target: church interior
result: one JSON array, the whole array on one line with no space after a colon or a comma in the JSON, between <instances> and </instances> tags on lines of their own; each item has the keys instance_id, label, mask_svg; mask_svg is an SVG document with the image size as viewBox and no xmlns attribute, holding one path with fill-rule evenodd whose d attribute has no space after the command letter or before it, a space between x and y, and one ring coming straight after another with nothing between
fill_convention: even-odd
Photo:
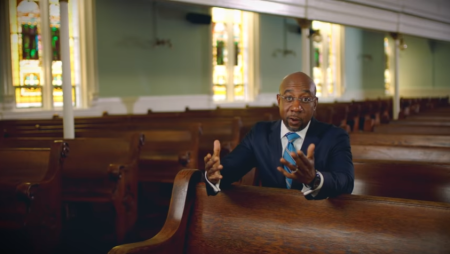
<instances>
[{"instance_id":1,"label":"church interior","mask_svg":"<svg viewBox=\"0 0 450 254\"><path fill-rule=\"evenodd\" d=\"M450 2L443 0L219 0L0 0L0 252L7 253L264 253L450 253L450 70ZM300 191L263 187L261 171L254 167L229 188L214 196L205 195L205 156L213 151L214 140L221 141L221 159L234 150L258 122L281 120L279 88L284 76L302 71L314 81L318 104L313 116L316 120L343 129L349 138L354 169L354 192L320 200L307 200Z\"/></svg>"}]
</instances>

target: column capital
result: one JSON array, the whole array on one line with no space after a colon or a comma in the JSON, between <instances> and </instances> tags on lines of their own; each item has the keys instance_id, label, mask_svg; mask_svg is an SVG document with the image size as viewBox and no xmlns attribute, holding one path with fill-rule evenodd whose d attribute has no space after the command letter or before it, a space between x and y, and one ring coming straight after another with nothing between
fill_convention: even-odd
<instances>
[{"instance_id":1,"label":"column capital","mask_svg":"<svg viewBox=\"0 0 450 254\"><path fill-rule=\"evenodd\" d=\"M392 32L391 31L390 36L395 40L396 40L400 38L401 37L400 33Z\"/></svg>"},{"instance_id":2,"label":"column capital","mask_svg":"<svg viewBox=\"0 0 450 254\"><path fill-rule=\"evenodd\" d=\"M310 28L312 24L312 20L305 19L299 18L296 19L296 20L298 24L302 29L309 28Z\"/></svg>"}]
</instances>

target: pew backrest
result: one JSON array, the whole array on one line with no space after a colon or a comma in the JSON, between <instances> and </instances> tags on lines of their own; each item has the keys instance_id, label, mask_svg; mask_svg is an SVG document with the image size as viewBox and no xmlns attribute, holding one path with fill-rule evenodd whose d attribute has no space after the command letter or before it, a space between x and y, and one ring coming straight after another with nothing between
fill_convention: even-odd
<instances>
[{"instance_id":1,"label":"pew backrest","mask_svg":"<svg viewBox=\"0 0 450 254\"><path fill-rule=\"evenodd\" d=\"M173 191L168 217L162 230L154 237L146 241L118 246L111 250L109 254L126 253L299 253L315 252L328 253L346 252L355 253L425 253L444 253L450 251L450 227L444 226L450 224L450 204L434 202L352 195L346 195L336 198L314 201L307 200L301 192L294 190L267 188L248 186L234 186L219 193L215 197L207 196L204 184L198 184L200 174L193 171L183 171L178 174Z\"/></svg>"},{"instance_id":2,"label":"pew backrest","mask_svg":"<svg viewBox=\"0 0 450 254\"><path fill-rule=\"evenodd\" d=\"M61 176L64 161L69 152L67 144L61 141L55 141L46 148L0 148L0 230L10 236L16 232L24 233L19 239L3 244L6 235L2 235L2 245L0 249L6 248L11 250L15 249L19 252L23 251L27 253L48 253L57 244L62 227L61 206ZM21 241L23 246L17 243ZM30 249L24 250L25 247Z\"/></svg>"},{"instance_id":3,"label":"pew backrest","mask_svg":"<svg viewBox=\"0 0 450 254\"><path fill-rule=\"evenodd\" d=\"M445 164L450 164L450 148L446 147L416 147L371 145L351 145L351 149L354 162L381 161L396 161L413 162L422 163Z\"/></svg>"},{"instance_id":4,"label":"pew backrest","mask_svg":"<svg viewBox=\"0 0 450 254\"><path fill-rule=\"evenodd\" d=\"M384 133L407 134L414 134L435 135L450 135L450 128L445 126L424 126L406 125L382 124L380 125L374 126L374 132L379 133Z\"/></svg>"},{"instance_id":5,"label":"pew backrest","mask_svg":"<svg viewBox=\"0 0 450 254\"><path fill-rule=\"evenodd\" d=\"M388 163L378 162L372 162L366 163L354 162L355 177L354 188L352 194L388 197L409 199L431 201L450 203L450 165L440 165L417 163L406 163L392 162Z\"/></svg>"},{"instance_id":6,"label":"pew backrest","mask_svg":"<svg viewBox=\"0 0 450 254\"><path fill-rule=\"evenodd\" d=\"M450 148L450 136L427 135L423 135L417 134L418 135L408 134L368 133L350 133L350 139L351 145L375 145L398 146L407 146L430 147L446 147Z\"/></svg>"}]
</instances>

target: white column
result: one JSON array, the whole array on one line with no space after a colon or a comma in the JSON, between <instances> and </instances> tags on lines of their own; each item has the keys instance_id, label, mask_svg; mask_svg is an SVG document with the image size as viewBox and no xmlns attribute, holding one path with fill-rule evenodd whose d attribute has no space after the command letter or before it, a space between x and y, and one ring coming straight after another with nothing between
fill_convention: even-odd
<instances>
[{"instance_id":1,"label":"white column","mask_svg":"<svg viewBox=\"0 0 450 254\"><path fill-rule=\"evenodd\" d=\"M306 74L311 77L311 61L310 52L311 44L309 36L310 36L310 32L311 22L310 20L302 19L297 19L298 24L301 28L301 33L302 53L301 51L302 59L302 66L301 70Z\"/></svg>"},{"instance_id":2,"label":"white column","mask_svg":"<svg viewBox=\"0 0 450 254\"><path fill-rule=\"evenodd\" d=\"M43 87L42 91L43 101L43 109L49 109L53 108L53 87L52 80L53 82L52 71L52 57L51 36L50 25L49 0L39 0L40 9L41 13L41 20L40 18L41 26L41 35L43 48L42 63L43 77L41 80Z\"/></svg>"},{"instance_id":3,"label":"white column","mask_svg":"<svg viewBox=\"0 0 450 254\"><path fill-rule=\"evenodd\" d=\"M59 0L60 6L60 28L61 50L62 65L63 97L63 118L64 138L71 139L75 137L74 128L74 120L72 100L71 68L70 61L69 31L69 21L68 4L68 0Z\"/></svg>"},{"instance_id":4,"label":"white column","mask_svg":"<svg viewBox=\"0 0 450 254\"><path fill-rule=\"evenodd\" d=\"M397 34L393 34L392 36L395 41L394 52L394 85L393 106L393 119L396 120L398 119L398 115L400 111L400 104L399 83L399 67L400 69L399 62L400 41L399 35Z\"/></svg>"}]
</instances>

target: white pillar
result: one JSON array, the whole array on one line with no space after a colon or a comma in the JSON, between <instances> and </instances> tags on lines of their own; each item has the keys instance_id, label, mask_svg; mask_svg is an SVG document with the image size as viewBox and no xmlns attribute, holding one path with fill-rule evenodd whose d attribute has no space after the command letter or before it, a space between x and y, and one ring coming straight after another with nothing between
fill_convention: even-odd
<instances>
[{"instance_id":1,"label":"white pillar","mask_svg":"<svg viewBox=\"0 0 450 254\"><path fill-rule=\"evenodd\" d=\"M50 23L49 2L48 0L39 0L39 4L41 8L41 20L40 18L41 26L41 31L42 43L43 47L42 64L43 76L41 80L43 87L42 91L43 101L43 109L53 109L53 87L52 80L53 82L52 71L52 55Z\"/></svg>"},{"instance_id":2,"label":"white pillar","mask_svg":"<svg viewBox=\"0 0 450 254\"><path fill-rule=\"evenodd\" d=\"M62 67L63 107L63 116L64 138L71 139L75 137L74 128L74 120L72 100L71 68L70 59L69 32L69 21L68 4L68 0L59 0L60 6L60 29L61 49Z\"/></svg>"},{"instance_id":3,"label":"white pillar","mask_svg":"<svg viewBox=\"0 0 450 254\"><path fill-rule=\"evenodd\" d=\"M301 33L302 53L301 51L302 59L302 66L301 70L306 74L312 78L311 75L311 59L310 55L311 47L310 37L309 39L310 33L311 22L310 20L302 19L297 19L297 22L301 28Z\"/></svg>"},{"instance_id":4,"label":"white pillar","mask_svg":"<svg viewBox=\"0 0 450 254\"><path fill-rule=\"evenodd\" d=\"M399 62L400 41L399 35L397 34L393 34L392 37L393 37L395 41L394 52L394 85L393 106L393 119L396 120L398 119L398 115L400 111L400 104L399 83L399 67L400 69Z\"/></svg>"}]
</instances>

